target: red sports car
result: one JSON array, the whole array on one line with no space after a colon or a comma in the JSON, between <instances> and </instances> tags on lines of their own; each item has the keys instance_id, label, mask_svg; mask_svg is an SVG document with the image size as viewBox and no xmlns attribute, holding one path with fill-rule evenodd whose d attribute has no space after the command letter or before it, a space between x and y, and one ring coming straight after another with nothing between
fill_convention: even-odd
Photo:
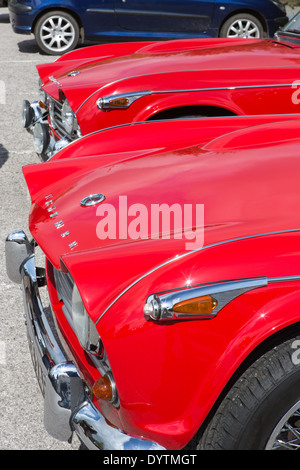
<instances>
[{"instance_id":1,"label":"red sports car","mask_svg":"<svg viewBox=\"0 0 300 470\"><path fill-rule=\"evenodd\" d=\"M299 113L300 57L300 38L294 31L300 31L300 16L283 31L277 35L277 39L196 39L159 42L139 42L93 46L68 53L52 63L38 66L41 83L41 96L39 101L32 103L24 100L23 125L34 134L35 150L46 160L62 147L75 139L98 130L132 122L181 118L196 116L218 116Z\"/></svg>"},{"instance_id":2,"label":"red sports car","mask_svg":"<svg viewBox=\"0 0 300 470\"><path fill-rule=\"evenodd\" d=\"M231 118L140 123L99 132L76 141L55 155L50 161L23 167L32 202L29 223L32 241L22 231L11 233L6 240L7 271L10 279L22 285L30 349L45 401L45 426L57 439L68 440L74 431L89 449L128 449L167 450L192 449L299 449L300 383L300 281L299 172L300 121L288 118L280 122L268 122L266 117L237 117ZM38 292L46 284L55 322L48 319ZM37 245L46 255L45 269L35 266L35 249Z\"/></svg>"}]
</instances>

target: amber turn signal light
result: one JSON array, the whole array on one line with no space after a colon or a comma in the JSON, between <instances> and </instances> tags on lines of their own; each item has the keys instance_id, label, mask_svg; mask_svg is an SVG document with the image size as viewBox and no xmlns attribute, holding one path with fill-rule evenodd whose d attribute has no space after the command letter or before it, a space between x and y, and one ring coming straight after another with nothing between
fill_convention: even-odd
<instances>
[{"instance_id":1,"label":"amber turn signal light","mask_svg":"<svg viewBox=\"0 0 300 470\"><path fill-rule=\"evenodd\" d=\"M95 397L102 400L111 401L113 397L113 388L112 383L108 375L104 375L104 376L98 379L95 383L92 390Z\"/></svg>"},{"instance_id":2,"label":"amber turn signal light","mask_svg":"<svg viewBox=\"0 0 300 470\"><path fill-rule=\"evenodd\" d=\"M209 295L198 297L179 302L172 307L172 311L178 314L199 315L211 315L216 307L217 305L217 301Z\"/></svg>"},{"instance_id":3,"label":"amber turn signal light","mask_svg":"<svg viewBox=\"0 0 300 470\"><path fill-rule=\"evenodd\" d=\"M117 98L109 100L109 105L113 107L123 108L127 108L130 104L130 102L128 98L124 97L122 98Z\"/></svg>"}]
</instances>

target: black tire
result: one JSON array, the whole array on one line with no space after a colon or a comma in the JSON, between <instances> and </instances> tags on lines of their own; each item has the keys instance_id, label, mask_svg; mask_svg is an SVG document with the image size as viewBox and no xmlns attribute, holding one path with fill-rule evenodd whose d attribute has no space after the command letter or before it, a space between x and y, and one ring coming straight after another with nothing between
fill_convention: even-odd
<instances>
[{"instance_id":1,"label":"black tire","mask_svg":"<svg viewBox=\"0 0 300 470\"><path fill-rule=\"evenodd\" d=\"M221 28L219 36L225 38L230 37L239 37L258 38L262 38L264 35L264 31L262 23L254 16L249 14L238 14L231 17L227 20L225 22Z\"/></svg>"},{"instance_id":2,"label":"black tire","mask_svg":"<svg viewBox=\"0 0 300 470\"><path fill-rule=\"evenodd\" d=\"M243 374L224 399L205 431L198 444L197 449L206 450L260 450L277 448L295 450L300 448L300 438L295 438L292 432L293 428L300 427L300 366L293 358L295 351L293 347L295 339L284 343L265 354L259 359ZM289 422L290 432L286 431L285 423ZM300 342L298 337L298 351L300 348ZM279 438L284 443L279 445Z\"/></svg>"},{"instance_id":3,"label":"black tire","mask_svg":"<svg viewBox=\"0 0 300 470\"><path fill-rule=\"evenodd\" d=\"M40 49L47 54L52 55L62 55L74 49L77 45L79 40L80 30L79 26L75 18L71 15L63 11L55 10L56 11L51 11L43 15L37 22L34 29L34 33L36 41Z\"/></svg>"}]
</instances>

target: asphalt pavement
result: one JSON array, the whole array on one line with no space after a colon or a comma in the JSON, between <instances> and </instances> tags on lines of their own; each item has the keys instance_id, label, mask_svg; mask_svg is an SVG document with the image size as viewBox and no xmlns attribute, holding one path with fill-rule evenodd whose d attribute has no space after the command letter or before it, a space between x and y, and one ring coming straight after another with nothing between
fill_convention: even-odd
<instances>
[{"instance_id":1,"label":"asphalt pavement","mask_svg":"<svg viewBox=\"0 0 300 470\"><path fill-rule=\"evenodd\" d=\"M28 347L24 322L22 298L20 288L9 281L6 274L4 245L6 236L13 231L22 229L28 233L28 216L30 208L30 200L22 173L22 166L39 162L33 148L32 136L21 128L21 109L23 99L34 100L38 99L38 76L36 70L36 64L54 61L55 58L40 53L32 36L16 35L11 29L7 8L0 8L0 307L0 450L70 450L79 448L79 443L76 438L71 445L52 439L43 428L43 401L33 369Z\"/></svg>"},{"instance_id":2,"label":"asphalt pavement","mask_svg":"<svg viewBox=\"0 0 300 470\"><path fill-rule=\"evenodd\" d=\"M44 429L43 418L43 401L33 369L29 352L24 322L22 298L20 288L9 281L6 274L4 246L6 237L12 231L22 229L28 233L28 218L30 207L30 201L22 172L22 165L37 163L37 157L33 150L33 138L21 126L21 111L23 99L34 100L38 99L38 76L35 68L37 64L54 61L54 58L40 53L32 36L24 36L13 33L9 20L7 8L0 8L0 307L0 450L59 450L79 448L79 442L75 439L72 445L52 439Z\"/></svg>"}]
</instances>

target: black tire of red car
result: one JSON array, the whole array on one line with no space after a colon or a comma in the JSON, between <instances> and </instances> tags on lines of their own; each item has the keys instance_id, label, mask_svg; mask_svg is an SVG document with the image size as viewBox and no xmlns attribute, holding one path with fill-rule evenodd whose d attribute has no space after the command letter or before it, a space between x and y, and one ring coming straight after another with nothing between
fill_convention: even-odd
<instances>
[{"instance_id":1,"label":"black tire of red car","mask_svg":"<svg viewBox=\"0 0 300 470\"><path fill-rule=\"evenodd\" d=\"M35 26L34 33L36 41L40 49L47 54L52 55L61 55L75 49L78 43L80 34L80 28L75 18L71 15L63 11L55 10L47 13L40 17Z\"/></svg>"},{"instance_id":2,"label":"black tire of red car","mask_svg":"<svg viewBox=\"0 0 300 470\"><path fill-rule=\"evenodd\" d=\"M225 22L221 28L219 36L222 37L228 37L232 38L236 37L259 38L264 37L264 31L262 23L254 16L249 14L238 14L231 17L227 20Z\"/></svg>"},{"instance_id":3,"label":"black tire of red car","mask_svg":"<svg viewBox=\"0 0 300 470\"><path fill-rule=\"evenodd\" d=\"M296 450L300 448L300 439L298 430L300 426L300 342L299 338L295 338L276 347L260 357L253 365L248 368L231 389L220 405L209 424L206 428L198 444L197 449L206 450L270 450L281 449ZM298 352L294 348L296 344Z\"/></svg>"}]
</instances>

